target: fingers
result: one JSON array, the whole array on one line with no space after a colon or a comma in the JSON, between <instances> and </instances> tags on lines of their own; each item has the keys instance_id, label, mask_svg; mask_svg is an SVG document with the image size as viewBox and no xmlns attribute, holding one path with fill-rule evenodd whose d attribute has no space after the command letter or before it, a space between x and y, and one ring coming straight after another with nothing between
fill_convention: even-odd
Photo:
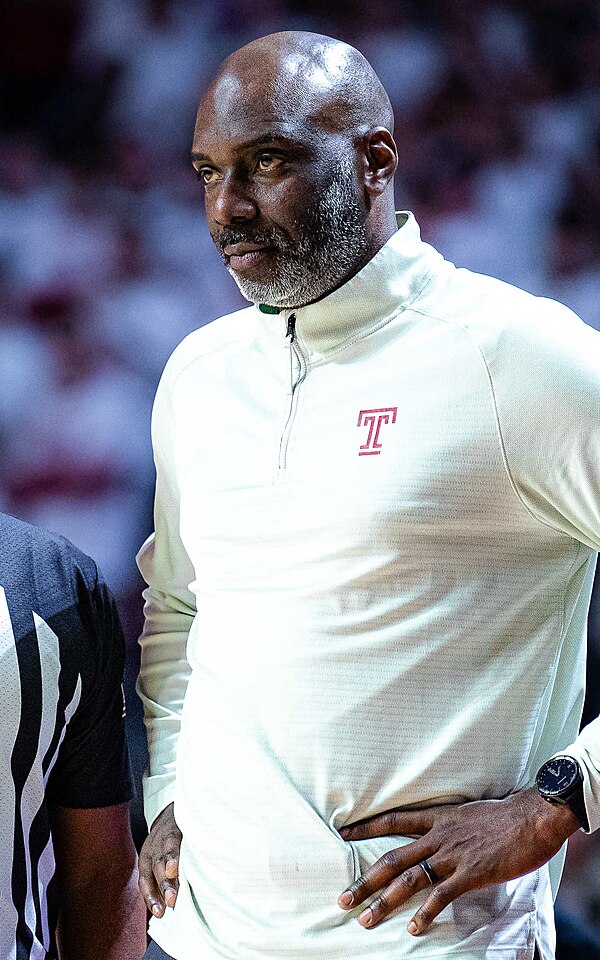
<instances>
[{"instance_id":1,"label":"fingers","mask_svg":"<svg viewBox=\"0 0 600 960\"><path fill-rule=\"evenodd\" d=\"M351 840L367 839L391 835L421 837L433 827L436 807L422 810L404 811L390 810L371 818L341 828L339 832L344 839Z\"/></svg>"},{"instance_id":2,"label":"fingers","mask_svg":"<svg viewBox=\"0 0 600 960\"><path fill-rule=\"evenodd\" d=\"M151 834L145 842L140 853L139 862L139 887L148 908L154 916L162 917L166 906L173 908L176 902L179 885L179 850L181 835L170 833L164 837L157 838ZM163 852L154 853L157 847Z\"/></svg>"},{"instance_id":3,"label":"fingers","mask_svg":"<svg viewBox=\"0 0 600 960\"><path fill-rule=\"evenodd\" d=\"M165 864L163 887L166 905L173 908L175 904L179 887L179 865L178 858L171 855Z\"/></svg>"},{"instance_id":4,"label":"fingers","mask_svg":"<svg viewBox=\"0 0 600 960\"><path fill-rule=\"evenodd\" d=\"M347 909L362 902L378 890L382 890L356 918L363 927L370 929L381 923L416 894L431 887L429 897L416 912L407 926L408 932L414 936L424 933L439 914L453 900L468 889L468 884L463 883L459 874L455 874L446 880L441 880L432 888L428 874L421 865L422 856L416 864L402 868L401 858L391 856L403 853L407 848L391 851L345 891L339 899L340 905ZM429 855L426 862L438 877L440 868L434 855ZM349 893L352 897L352 902L342 900ZM382 860L388 860L387 864L382 866ZM396 869L391 865L395 859Z\"/></svg>"},{"instance_id":5,"label":"fingers","mask_svg":"<svg viewBox=\"0 0 600 960\"><path fill-rule=\"evenodd\" d=\"M140 874L139 887L149 910L157 917L162 917L166 906L173 908L176 902L179 887L178 874L178 863L171 858L166 865L162 859L153 864L150 871L146 868L142 874L142 864L140 859Z\"/></svg>"},{"instance_id":6,"label":"fingers","mask_svg":"<svg viewBox=\"0 0 600 960\"><path fill-rule=\"evenodd\" d=\"M385 919L395 910L417 893L430 886L430 882L421 867L417 865L406 870L388 884L381 894L373 900L365 910L356 918L363 927L371 928L376 926Z\"/></svg>"},{"instance_id":7,"label":"fingers","mask_svg":"<svg viewBox=\"0 0 600 960\"><path fill-rule=\"evenodd\" d=\"M164 914L165 908L165 903L162 894L155 877L151 858L142 846L139 858L139 888L148 909L155 916L160 917Z\"/></svg>"},{"instance_id":8,"label":"fingers","mask_svg":"<svg viewBox=\"0 0 600 960\"><path fill-rule=\"evenodd\" d=\"M398 896L402 891L407 893L402 902L430 883L422 868L418 866L419 861L428 857L431 864L431 857L434 852L423 839L402 847L390 850L370 867L339 896L338 903L344 909L350 909L358 905L380 890L399 881L400 887L394 887L394 896Z\"/></svg>"},{"instance_id":9,"label":"fingers","mask_svg":"<svg viewBox=\"0 0 600 960\"><path fill-rule=\"evenodd\" d=\"M162 899L167 907L174 908L179 887L178 873L179 869L179 851L167 842L171 838L165 838L165 851L154 856L152 863L153 874L157 885L162 895Z\"/></svg>"},{"instance_id":10,"label":"fingers","mask_svg":"<svg viewBox=\"0 0 600 960\"><path fill-rule=\"evenodd\" d=\"M407 926L407 930L411 935L416 936L427 931L433 920L455 899L468 888L461 880L460 875L456 874L454 876L434 887L425 902L416 912Z\"/></svg>"}]
</instances>

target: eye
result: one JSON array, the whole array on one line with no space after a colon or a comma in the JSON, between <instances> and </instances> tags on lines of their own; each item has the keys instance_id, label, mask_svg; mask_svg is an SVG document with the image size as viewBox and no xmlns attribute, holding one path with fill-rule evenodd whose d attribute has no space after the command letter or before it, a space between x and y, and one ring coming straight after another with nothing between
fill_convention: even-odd
<instances>
[{"instance_id":1,"label":"eye","mask_svg":"<svg viewBox=\"0 0 600 960\"><path fill-rule=\"evenodd\" d=\"M216 171L209 167L203 167L196 169L196 173L197 179L201 181L205 185L212 183L217 177Z\"/></svg>"},{"instance_id":2,"label":"eye","mask_svg":"<svg viewBox=\"0 0 600 960\"><path fill-rule=\"evenodd\" d=\"M262 172L268 172L276 166L281 163L281 159L270 153L264 153L259 155L257 162L257 169Z\"/></svg>"}]
</instances>

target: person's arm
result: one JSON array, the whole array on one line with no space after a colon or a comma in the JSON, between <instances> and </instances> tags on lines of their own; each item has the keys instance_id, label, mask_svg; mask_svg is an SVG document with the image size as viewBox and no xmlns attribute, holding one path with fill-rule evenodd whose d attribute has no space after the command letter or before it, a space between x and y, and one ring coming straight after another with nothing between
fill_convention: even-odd
<instances>
[{"instance_id":1,"label":"person's arm","mask_svg":"<svg viewBox=\"0 0 600 960\"><path fill-rule=\"evenodd\" d=\"M508 329L502 349L503 366L495 365L493 351L483 348L493 387L498 419L508 470L516 492L526 509L542 524L572 539L579 552L573 562L583 571L600 547L600 333L585 324L567 307L550 300L535 300L536 308L526 322L516 318ZM600 828L600 717L587 725L570 745L557 742L555 754L569 755L579 762L584 778L584 799L590 832Z\"/></svg>"},{"instance_id":2,"label":"person's arm","mask_svg":"<svg viewBox=\"0 0 600 960\"><path fill-rule=\"evenodd\" d=\"M73 712L66 725L56 761L49 774L46 790L56 868L55 888L58 896L57 941L61 960L139 960L145 949L146 918L143 901L136 890L137 860L129 823L129 802L132 792L125 731L125 715L122 683L125 655L125 643L114 598L93 562L73 552L73 580L75 585L77 617L73 611L69 646L64 658L65 684L76 681ZM64 688L68 698L72 693L68 687Z\"/></svg>"},{"instance_id":3,"label":"person's arm","mask_svg":"<svg viewBox=\"0 0 600 960\"><path fill-rule=\"evenodd\" d=\"M58 894L58 912L57 943L59 960L140 960L146 949L146 909L137 884L137 858L131 835L128 803L100 808L78 809L51 807L51 816Z\"/></svg>"},{"instance_id":4,"label":"person's arm","mask_svg":"<svg viewBox=\"0 0 600 960\"><path fill-rule=\"evenodd\" d=\"M152 434L157 477L154 514L155 532L142 547L137 558L139 568L148 586L144 593L145 624L140 640L141 664L137 690L143 704L150 762L144 780L144 805L149 834L140 855L140 886L149 910L156 916L162 916L166 905L173 907L177 894L177 870L181 835L174 820L173 809L176 755L183 703L190 672L186 654L188 636L196 612L195 599L189 587L194 578L194 569L180 537L180 500L177 473L177 421L174 398L176 374L172 360L167 366L158 389L153 411Z\"/></svg>"},{"instance_id":5,"label":"person's arm","mask_svg":"<svg viewBox=\"0 0 600 960\"><path fill-rule=\"evenodd\" d=\"M559 303L528 299L536 315L526 318L515 316L503 332L501 362L481 335L480 348L488 369L507 468L516 493L526 509L544 525L578 542L582 563L600 548L600 336ZM414 935L425 933L439 913L458 896L494 883L505 882L531 872L546 863L582 824L569 806L548 804L533 786L497 800L489 800L410 811L391 810L340 830L341 836L351 841L381 836L414 836L416 841L387 853L340 895L339 906L346 910L364 905L357 921L368 930L376 926L415 894L432 886L428 897L412 918L407 930ZM579 760L583 775L586 814L590 830L600 829L600 717L586 726L572 745L556 751Z\"/></svg>"}]
</instances>

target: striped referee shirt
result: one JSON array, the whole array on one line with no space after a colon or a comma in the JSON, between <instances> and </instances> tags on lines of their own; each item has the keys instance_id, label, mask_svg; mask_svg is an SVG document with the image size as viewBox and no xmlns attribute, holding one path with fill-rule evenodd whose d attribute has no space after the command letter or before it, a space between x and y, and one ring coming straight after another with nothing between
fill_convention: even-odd
<instances>
[{"instance_id":1,"label":"striped referee shirt","mask_svg":"<svg viewBox=\"0 0 600 960\"><path fill-rule=\"evenodd\" d=\"M0 953L1 960L52 960L56 957L55 932L59 903L50 820L51 805L76 808L103 807L127 801L131 794L124 731L122 686L124 644L115 604L93 561L61 537L40 530L0 513L0 758L2 766L0 784Z\"/></svg>"}]
</instances>

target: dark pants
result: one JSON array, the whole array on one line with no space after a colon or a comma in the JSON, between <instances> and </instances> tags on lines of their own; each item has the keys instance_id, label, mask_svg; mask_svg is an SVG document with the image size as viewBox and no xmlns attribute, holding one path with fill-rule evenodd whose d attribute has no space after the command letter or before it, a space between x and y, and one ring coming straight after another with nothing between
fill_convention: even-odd
<instances>
[{"instance_id":1,"label":"dark pants","mask_svg":"<svg viewBox=\"0 0 600 960\"><path fill-rule=\"evenodd\" d=\"M172 960L172 958L168 955L152 940L142 960Z\"/></svg>"}]
</instances>

